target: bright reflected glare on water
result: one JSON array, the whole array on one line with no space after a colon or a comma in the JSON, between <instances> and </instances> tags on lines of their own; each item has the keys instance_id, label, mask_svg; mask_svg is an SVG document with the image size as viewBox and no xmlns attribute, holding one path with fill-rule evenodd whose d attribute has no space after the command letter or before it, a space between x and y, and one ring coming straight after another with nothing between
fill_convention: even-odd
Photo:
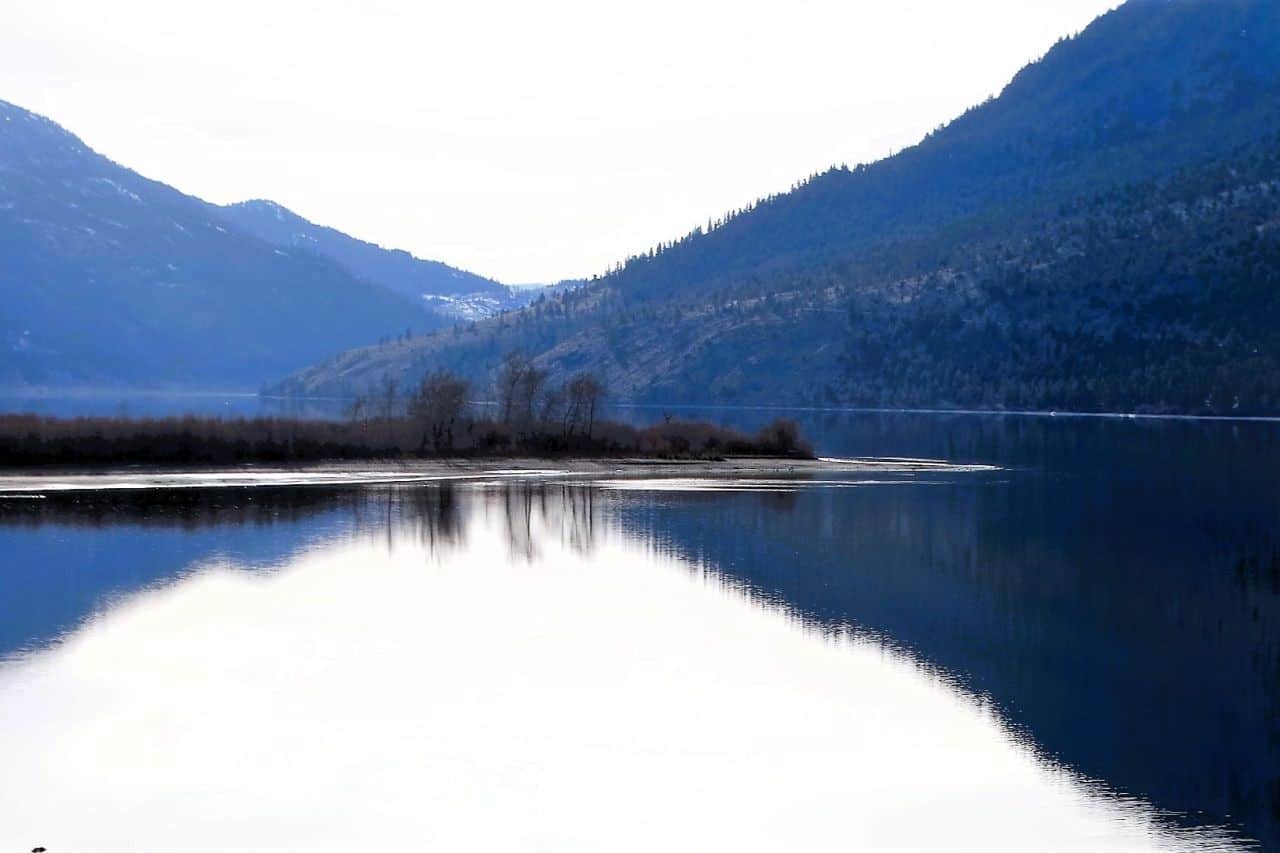
<instances>
[{"instance_id":1,"label":"bright reflected glare on water","mask_svg":"<svg viewBox=\"0 0 1280 853\"><path fill-rule=\"evenodd\" d=\"M213 558L173 583L116 602L56 644L10 662L0 673L0 849L65 851L388 850L494 851L1125 850L1231 849L1229 839L1172 828L1144 803L1111 796L1041 761L973 698L875 642L823 634L616 524L591 489L559 487L549 491L462 490L455 522L423 524L396 514L388 526L361 525L298 554L269 573Z\"/></svg>"}]
</instances>

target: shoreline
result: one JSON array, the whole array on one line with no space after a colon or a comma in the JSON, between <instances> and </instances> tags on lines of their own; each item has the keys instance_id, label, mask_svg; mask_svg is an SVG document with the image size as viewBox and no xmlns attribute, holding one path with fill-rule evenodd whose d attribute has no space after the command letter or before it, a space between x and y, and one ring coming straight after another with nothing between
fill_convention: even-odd
<instances>
[{"instance_id":1,"label":"shoreline","mask_svg":"<svg viewBox=\"0 0 1280 853\"><path fill-rule=\"evenodd\" d=\"M16 469L0 470L0 499L35 498L54 493L181 489L230 489L328 486L405 485L496 480L552 480L589 483L595 480L708 479L742 479L756 477L780 479L804 479L833 474L891 474L992 472L1002 469L989 465L952 463L941 460L892 458L848 458L726 457L722 459L661 460L638 457L563 459L514 457L510 458L342 461L287 465L243 465L220 467L176 467L160 466L82 467L39 471Z\"/></svg>"},{"instance_id":2,"label":"shoreline","mask_svg":"<svg viewBox=\"0 0 1280 853\"><path fill-rule=\"evenodd\" d=\"M864 414L1040 418L1253 423L1280 423L1280 414L1197 413L1172 411L1126 411L1104 410L991 408L918 406L888 407L861 405L747 404L680 402L665 403L616 401L608 405L609 409L706 412L719 411L839 414ZM310 403L350 403L354 396L330 394L302 395L275 394L249 389L125 388L19 386L0 388L0 398L12 400L82 400L105 399L116 401L163 399L194 399L253 400L304 405ZM74 413L63 417L115 417L116 411ZM293 417L288 412L262 414L230 413L230 417ZM208 412L186 412L192 416L226 417L229 413L212 410ZM482 407L494 407L493 401L475 400L470 404ZM40 415L45 413L23 410L13 410L5 413Z\"/></svg>"}]
</instances>

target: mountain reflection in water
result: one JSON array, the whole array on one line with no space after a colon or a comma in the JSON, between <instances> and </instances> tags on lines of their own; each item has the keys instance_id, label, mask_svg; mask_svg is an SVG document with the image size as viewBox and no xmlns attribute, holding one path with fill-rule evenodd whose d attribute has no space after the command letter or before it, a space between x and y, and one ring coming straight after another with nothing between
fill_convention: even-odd
<instances>
[{"instance_id":1,"label":"mountain reflection in water","mask_svg":"<svg viewBox=\"0 0 1280 853\"><path fill-rule=\"evenodd\" d=\"M1041 518L1026 492L1047 486L1019 473L961 481L749 492L533 484L64 497L0 506L2 654L0 684L0 847L111 850L583 849L637 850L998 849L1216 850L1243 847L1219 796L1234 785L1241 803L1274 776L1275 678L1258 679L1258 660L1276 660L1273 633L1238 623L1240 608L1269 607L1268 552L1244 556L1241 570L1192 572L1171 556L1154 597L1148 563L1128 574L1097 555L1120 546L1087 510L1076 520ZM1245 815L1243 834L1268 838L1275 821L1265 810Z\"/></svg>"}]
</instances>

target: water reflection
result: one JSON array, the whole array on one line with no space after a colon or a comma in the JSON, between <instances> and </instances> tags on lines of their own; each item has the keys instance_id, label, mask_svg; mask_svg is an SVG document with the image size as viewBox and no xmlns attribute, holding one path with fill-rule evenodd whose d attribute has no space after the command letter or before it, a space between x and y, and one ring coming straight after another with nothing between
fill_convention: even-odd
<instances>
[{"instance_id":1,"label":"water reflection","mask_svg":"<svg viewBox=\"0 0 1280 853\"><path fill-rule=\"evenodd\" d=\"M245 524L256 526L298 522L310 516L364 496L350 489L261 487L256 489L197 488L166 490L131 490L58 492L22 497L0 496L0 527L38 527L49 525L102 528L127 524L161 528L180 528L186 530Z\"/></svg>"},{"instance_id":2,"label":"water reflection","mask_svg":"<svg viewBox=\"0 0 1280 853\"><path fill-rule=\"evenodd\" d=\"M122 544L151 580L87 610L77 627L0 668L0 849L187 850L661 850L1002 849L1213 850L1236 846L1222 832L1181 828L1139 798L1119 796L1043 758L993 707L912 654L869 636L847 618L864 602L845 595L883 594L892 607L974 606L947 575L978 572L984 496L944 489L814 489L780 495L616 492L561 484L518 483L505 486L369 489L247 504L221 498L205 512L151 508L142 527L127 506L116 519L72 505L0 515L4 545L53 533L64 556L110 531L138 537L97 542L78 568L90 572L107 551ZM919 578L868 571L872 588L834 587L834 548L867 560L917 561ZM147 550L175 530L190 546L185 552ZM944 587L922 602L926 572Z\"/></svg>"},{"instance_id":3,"label":"water reflection","mask_svg":"<svg viewBox=\"0 0 1280 853\"><path fill-rule=\"evenodd\" d=\"M52 494L40 500L0 499L0 658L40 646L77 626L91 613L115 599L173 579L208 560L226 559L257 566L270 566L284 561L309 542L326 538L350 522L350 510L358 492L324 489L194 490Z\"/></svg>"},{"instance_id":4,"label":"water reflection","mask_svg":"<svg viewBox=\"0 0 1280 853\"><path fill-rule=\"evenodd\" d=\"M1005 483L907 490L805 491L791 513L776 513L742 496L677 504L672 496L626 509L640 527L653 527L689 559L713 561L724 573L826 625L851 625L958 679L965 688L987 698L1046 757L1177 812L1184 825L1235 822L1271 849L1280 839L1280 591L1270 579L1279 558L1268 505L1225 499L1193 512L1184 492L1138 497L1120 480L1048 478L1028 472Z\"/></svg>"}]
</instances>

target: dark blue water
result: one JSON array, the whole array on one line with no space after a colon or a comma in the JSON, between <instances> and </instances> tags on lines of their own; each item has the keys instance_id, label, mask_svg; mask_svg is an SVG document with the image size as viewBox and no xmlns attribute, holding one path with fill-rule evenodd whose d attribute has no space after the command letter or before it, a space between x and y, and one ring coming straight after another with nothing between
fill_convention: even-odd
<instances>
[{"instance_id":1,"label":"dark blue water","mask_svg":"<svg viewBox=\"0 0 1280 853\"><path fill-rule=\"evenodd\" d=\"M639 512L677 544L829 624L851 624L885 638L986 696L1048 756L1122 791L1141 794L1190 821L1235 822L1271 846L1280 845L1280 428L1272 426L867 416L851 424L828 418L818 423L825 445L853 453L930 456L1010 465L1004 475L931 486L844 492L810 490L770 501L723 495L713 501L673 499Z\"/></svg>"},{"instance_id":2,"label":"dark blue water","mask_svg":"<svg viewBox=\"0 0 1280 853\"><path fill-rule=\"evenodd\" d=\"M873 638L987 706L1045 762L1096 782L1114 794L1149 801L1175 827L1224 827L1269 849L1280 848L1280 424L1011 417L808 413L799 417L823 454L924 457L1001 465L1001 473L922 476L891 485L753 492L576 489L572 507L586 502L633 538L710 569L760 602L787 608L818 628ZM424 538L457 536L468 513L487 512L449 487L404 490L294 490L80 497L0 503L0 656L46 647L118 598L143 587L171 582L219 554L265 571L325 540L413 524ZM506 506L531 507L564 498L566 486L512 486ZM749 429L775 414L744 411L728 416ZM581 520L567 518L566 538Z\"/></svg>"},{"instance_id":3,"label":"dark blue water","mask_svg":"<svg viewBox=\"0 0 1280 853\"><path fill-rule=\"evenodd\" d=\"M300 400L261 396L250 391L204 392L86 391L82 392L48 391L9 392L0 393L0 413L36 414L55 417L98 417L149 418L188 415L225 418L271 417L342 418L349 403L339 399L312 399Z\"/></svg>"}]
</instances>

